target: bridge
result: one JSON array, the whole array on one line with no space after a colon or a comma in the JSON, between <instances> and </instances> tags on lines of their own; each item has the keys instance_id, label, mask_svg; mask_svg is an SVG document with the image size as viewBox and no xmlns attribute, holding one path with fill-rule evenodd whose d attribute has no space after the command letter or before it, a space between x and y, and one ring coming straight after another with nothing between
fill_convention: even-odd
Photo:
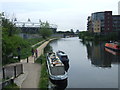
<instances>
[{"instance_id":1,"label":"bridge","mask_svg":"<svg viewBox=\"0 0 120 90\"><path fill-rule=\"evenodd\" d=\"M16 27L22 31L22 33L29 33L27 32L32 33L38 33L38 31L42 26L40 21L39 23L29 21L25 22L21 22L15 21L13 22ZM53 24L49 24L50 28L51 29L52 29L54 33L55 33L57 29L57 25ZM42 23L44 25L46 23Z\"/></svg>"}]
</instances>

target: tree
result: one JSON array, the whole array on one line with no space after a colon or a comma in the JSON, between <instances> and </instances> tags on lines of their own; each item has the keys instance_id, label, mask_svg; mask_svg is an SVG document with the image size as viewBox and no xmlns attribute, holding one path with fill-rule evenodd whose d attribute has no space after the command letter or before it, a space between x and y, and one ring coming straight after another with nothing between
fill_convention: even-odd
<instances>
[{"instance_id":1,"label":"tree","mask_svg":"<svg viewBox=\"0 0 120 90\"><path fill-rule=\"evenodd\" d=\"M2 33L3 35L12 36L17 33L18 33L17 29L13 23L9 21L9 19L2 18Z\"/></svg>"},{"instance_id":2,"label":"tree","mask_svg":"<svg viewBox=\"0 0 120 90\"><path fill-rule=\"evenodd\" d=\"M70 30L71 34L75 34L74 33L73 29Z\"/></svg>"},{"instance_id":3,"label":"tree","mask_svg":"<svg viewBox=\"0 0 120 90\"><path fill-rule=\"evenodd\" d=\"M48 22L44 23L41 23L41 26L39 30L40 35L45 39L48 37L50 37L52 34L53 33L52 30L51 30Z\"/></svg>"},{"instance_id":4,"label":"tree","mask_svg":"<svg viewBox=\"0 0 120 90\"><path fill-rule=\"evenodd\" d=\"M17 30L18 31L14 24L4 17L2 17L2 63L5 64L9 63L13 60L12 56L16 54L17 56L16 52L17 54L16 48L20 46L21 48L25 48L29 46L30 45L26 43L28 42L26 42L20 37L15 34L18 34Z\"/></svg>"}]
</instances>

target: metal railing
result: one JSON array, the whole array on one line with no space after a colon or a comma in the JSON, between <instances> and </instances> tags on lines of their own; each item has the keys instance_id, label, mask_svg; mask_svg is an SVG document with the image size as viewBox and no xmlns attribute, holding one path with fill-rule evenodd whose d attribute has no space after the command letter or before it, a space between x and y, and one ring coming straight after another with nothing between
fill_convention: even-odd
<instances>
[{"instance_id":1,"label":"metal railing","mask_svg":"<svg viewBox=\"0 0 120 90\"><path fill-rule=\"evenodd\" d=\"M10 84L14 82L14 79L20 75L21 74L23 74L23 64L13 64L15 65L3 66L2 69L2 77L3 79L1 83L0 82L0 86L5 87L5 86Z\"/></svg>"},{"instance_id":2,"label":"metal railing","mask_svg":"<svg viewBox=\"0 0 120 90\"><path fill-rule=\"evenodd\" d=\"M3 76L4 81L5 80L11 78L15 78L19 75L23 73L23 64L17 64L15 65L9 66L5 66L2 68Z\"/></svg>"}]
</instances>

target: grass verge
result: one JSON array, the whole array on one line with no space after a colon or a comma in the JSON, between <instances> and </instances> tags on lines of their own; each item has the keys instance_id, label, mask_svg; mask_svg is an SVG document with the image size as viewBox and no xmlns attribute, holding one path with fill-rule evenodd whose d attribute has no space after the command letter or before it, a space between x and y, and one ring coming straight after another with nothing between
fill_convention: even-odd
<instances>
[{"instance_id":1,"label":"grass verge","mask_svg":"<svg viewBox=\"0 0 120 90\"><path fill-rule=\"evenodd\" d=\"M8 85L3 88L2 90L20 90L20 88L14 83L9 85Z\"/></svg>"},{"instance_id":2,"label":"grass verge","mask_svg":"<svg viewBox=\"0 0 120 90\"><path fill-rule=\"evenodd\" d=\"M41 65L41 72L39 84L38 88L44 88L44 89L48 87L48 82L49 80L47 71L46 62L46 56L44 55L45 56L41 55L36 61L36 63L42 64Z\"/></svg>"},{"instance_id":3,"label":"grass verge","mask_svg":"<svg viewBox=\"0 0 120 90\"><path fill-rule=\"evenodd\" d=\"M45 47L44 51L44 55L42 55L36 60L36 64L37 63L41 64L41 73L40 77L39 86L37 87L42 88L43 88L47 90L49 83L49 76L47 71L46 62L46 53L52 50L51 46L49 44Z\"/></svg>"}]
</instances>

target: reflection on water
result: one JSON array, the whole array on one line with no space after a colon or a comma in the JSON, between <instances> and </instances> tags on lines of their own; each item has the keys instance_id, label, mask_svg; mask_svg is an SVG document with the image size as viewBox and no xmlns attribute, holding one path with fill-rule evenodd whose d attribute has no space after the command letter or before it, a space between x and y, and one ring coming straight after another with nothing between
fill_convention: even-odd
<instances>
[{"instance_id":1,"label":"reflection on water","mask_svg":"<svg viewBox=\"0 0 120 90\"><path fill-rule=\"evenodd\" d=\"M117 52L107 48L105 48L105 51L117 56L119 56L120 54L120 52Z\"/></svg>"},{"instance_id":2,"label":"reflection on water","mask_svg":"<svg viewBox=\"0 0 120 90\"><path fill-rule=\"evenodd\" d=\"M118 52L113 51L109 49L107 49L104 47L105 43L104 42L100 42L97 44L94 42L89 42L87 41L82 44L86 45L87 51L88 57L87 55L88 59L92 60L91 61L91 65L92 64L98 67L103 67L104 68L111 67L111 64L118 64L120 61L120 57Z\"/></svg>"},{"instance_id":3,"label":"reflection on water","mask_svg":"<svg viewBox=\"0 0 120 90\"><path fill-rule=\"evenodd\" d=\"M59 50L66 52L69 58L69 61L70 67L68 71L68 81L66 89L67 88L117 88L118 86L118 65L120 61L120 55L115 55L107 51L105 51L104 44L106 43L102 42L97 42L99 43L93 42L81 42L81 40L76 37L77 38L64 38L54 41L50 43L50 46L52 46L54 52L58 51Z\"/></svg>"}]
</instances>

